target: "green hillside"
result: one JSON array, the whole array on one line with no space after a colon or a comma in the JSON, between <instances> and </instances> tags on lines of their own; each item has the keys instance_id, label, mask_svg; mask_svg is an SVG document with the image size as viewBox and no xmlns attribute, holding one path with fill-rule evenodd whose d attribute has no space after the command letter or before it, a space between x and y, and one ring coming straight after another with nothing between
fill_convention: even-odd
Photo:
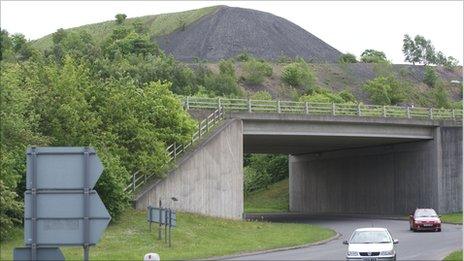
<instances>
[{"instance_id":1,"label":"green hillside","mask_svg":"<svg viewBox=\"0 0 464 261\"><path fill-rule=\"evenodd\" d=\"M146 16L126 19L126 24L131 25L138 22L143 24L148 30L149 35L152 37L168 34L184 26L188 25L202 17L215 11L220 7L218 5L209 7L181 12ZM93 24L85 25L65 30L77 32L82 31L86 31L92 35L95 40L99 43L104 39L105 39L112 33L116 26L116 22L114 20ZM33 41L33 46L41 50L44 50L52 45L52 34L50 34L37 40Z\"/></svg>"},{"instance_id":2,"label":"green hillside","mask_svg":"<svg viewBox=\"0 0 464 261\"><path fill-rule=\"evenodd\" d=\"M245 197L245 212L250 213L258 213L281 212L288 212L288 199L288 178L271 185L266 189L261 190L253 192Z\"/></svg>"}]
</instances>

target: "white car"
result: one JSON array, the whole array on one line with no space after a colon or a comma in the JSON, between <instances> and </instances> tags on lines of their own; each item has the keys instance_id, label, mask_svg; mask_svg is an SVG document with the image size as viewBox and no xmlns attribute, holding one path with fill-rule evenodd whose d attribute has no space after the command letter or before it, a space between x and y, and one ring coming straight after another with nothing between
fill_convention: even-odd
<instances>
[{"instance_id":1,"label":"white car","mask_svg":"<svg viewBox=\"0 0 464 261\"><path fill-rule=\"evenodd\" d=\"M347 260L362 260L366 261L389 260L396 260L396 254L394 244L398 243L398 239L392 239L392 238L389 232L386 228L359 228L354 231L348 241L345 241L342 243L348 245L348 249L346 257Z\"/></svg>"}]
</instances>

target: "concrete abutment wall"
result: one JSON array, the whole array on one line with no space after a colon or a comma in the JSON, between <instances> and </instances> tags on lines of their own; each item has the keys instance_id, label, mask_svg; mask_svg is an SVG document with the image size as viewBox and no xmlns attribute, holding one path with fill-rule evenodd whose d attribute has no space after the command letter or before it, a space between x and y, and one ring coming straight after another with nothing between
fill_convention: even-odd
<instances>
[{"instance_id":1,"label":"concrete abutment wall","mask_svg":"<svg viewBox=\"0 0 464 261\"><path fill-rule=\"evenodd\" d=\"M434 139L430 140L367 148L346 150L298 156L290 156L289 160L290 180L289 184L290 194L290 211L314 214L329 213L354 213L403 215L412 211L417 207L431 207L442 213L462 211L462 132L462 128L444 128L436 127L434 134Z\"/></svg>"},{"instance_id":2,"label":"concrete abutment wall","mask_svg":"<svg viewBox=\"0 0 464 261\"><path fill-rule=\"evenodd\" d=\"M224 218L241 219L243 214L243 128L241 120L229 120L197 148L184 159L180 160L177 167L162 180L155 184L139 197L135 204L137 209L146 209L147 205L157 206L159 199L163 201L165 206L170 206L177 210ZM179 201L171 203L171 197L176 197Z\"/></svg>"}]
</instances>

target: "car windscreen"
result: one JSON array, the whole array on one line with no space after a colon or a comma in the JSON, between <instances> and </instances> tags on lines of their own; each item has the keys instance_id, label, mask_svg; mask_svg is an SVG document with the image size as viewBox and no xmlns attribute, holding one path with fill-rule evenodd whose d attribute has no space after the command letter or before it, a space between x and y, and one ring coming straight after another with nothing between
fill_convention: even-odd
<instances>
[{"instance_id":1,"label":"car windscreen","mask_svg":"<svg viewBox=\"0 0 464 261\"><path fill-rule=\"evenodd\" d=\"M355 231L352 236L349 243L352 244L356 244L375 243L389 243L391 242L391 238L386 231Z\"/></svg>"},{"instance_id":2,"label":"car windscreen","mask_svg":"<svg viewBox=\"0 0 464 261\"><path fill-rule=\"evenodd\" d=\"M437 217L437 216L436 212L432 209L417 209L415 213L415 217Z\"/></svg>"}]
</instances>

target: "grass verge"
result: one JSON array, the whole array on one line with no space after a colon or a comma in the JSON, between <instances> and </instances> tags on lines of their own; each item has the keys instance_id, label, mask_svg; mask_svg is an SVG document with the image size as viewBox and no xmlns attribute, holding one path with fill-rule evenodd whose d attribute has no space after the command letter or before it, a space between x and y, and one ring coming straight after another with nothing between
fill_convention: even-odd
<instances>
[{"instance_id":1,"label":"grass verge","mask_svg":"<svg viewBox=\"0 0 464 261\"><path fill-rule=\"evenodd\" d=\"M287 212L289 207L288 183L288 179L285 179L269 186L267 189L256 191L251 193L245 197L245 213L259 213L282 212Z\"/></svg>"},{"instance_id":2,"label":"grass verge","mask_svg":"<svg viewBox=\"0 0 464 261\"><path fill-rule=\"evenodd\" d=\"M127 210L118 221L109 226L100 242L90 249L90 260L141 260L146 253L151 252L159 253L161 258L165 260L201 258L284 247L300 245L319 241L329 238L336 233L331 230L305 224L288 224L250 221L229 220L184 213L179 213L177 219L177 227L173 229L172 238L172 247L168 248L164 241L157 240L157 227L153 225L153 231L149 232L145 211ZM11 260L14 247L23 245L22 231L18 229L13 240L1 243L1 260ZM67 260L82 260L82 248L61 248Z\"/></svg>"},{"instance_id":3,"label":"grass verge","mask_svg":"<svg viewBox=\"0 0 464 261\"><path fill-rule=\"evenodd\" d=\"M463 259L463 250L458 250L453 252L444 259L446 261L453 261L457 260L458 261L462 261Z\"/></svg>"},{"instance_id":4,"label":"grass verge","mask_svg":"<svg viewBox=\"0 0 464 261\"><path fill-rule=\"evenodd\" d=\"M463 213L461 212L458 213L444 214L441 216L441 220L444 222L458 224L462 224L463 222Z\"/></svg>"}]
</instances>

